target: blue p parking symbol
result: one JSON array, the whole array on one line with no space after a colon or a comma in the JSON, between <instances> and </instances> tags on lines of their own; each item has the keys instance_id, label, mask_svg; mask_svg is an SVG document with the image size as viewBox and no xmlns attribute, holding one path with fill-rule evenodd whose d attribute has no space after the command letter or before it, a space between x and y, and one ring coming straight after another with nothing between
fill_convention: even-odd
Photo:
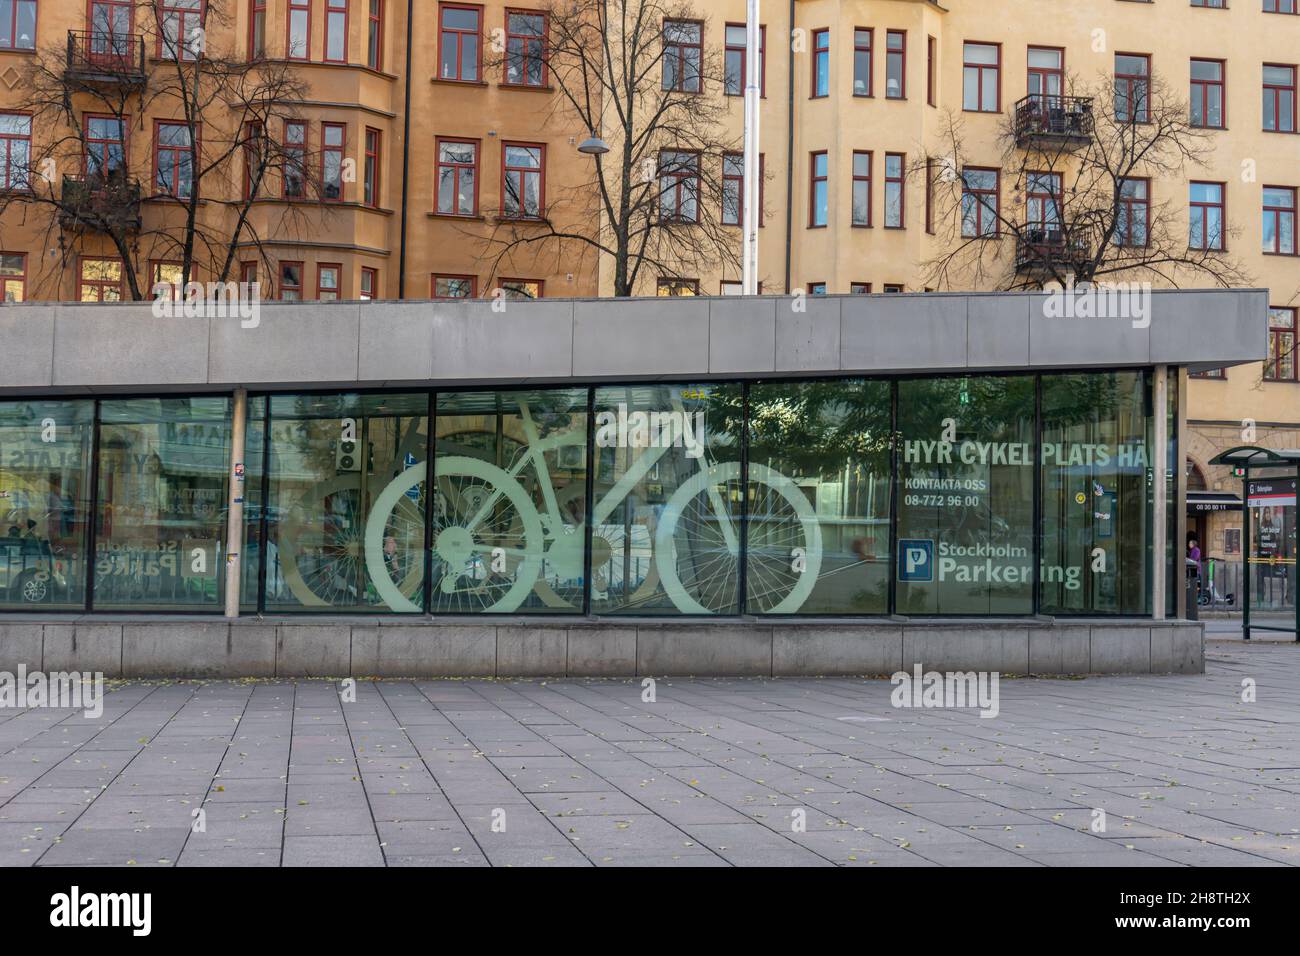
<instances>
[{"instance_id":1,"label":"blue p parking symbol","mask_svg":"<svg viewBox=\"0 0 1300 956\"><path fill-rule=\"evenodd\" d=\"M933 560L934 542L929 539L900 539L898 559L899 569L899 580L907 582L929 582L933 580Z\"/></svg>"}]
</instances>

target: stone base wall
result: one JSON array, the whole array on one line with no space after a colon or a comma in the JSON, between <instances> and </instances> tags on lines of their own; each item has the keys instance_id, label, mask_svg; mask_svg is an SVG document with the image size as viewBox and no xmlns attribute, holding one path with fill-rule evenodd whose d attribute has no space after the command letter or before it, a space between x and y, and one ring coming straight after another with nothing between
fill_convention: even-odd
<instances>
[{"instance_id":1,"label":"stone base wall","mask_svg":"<svg viewBox=\"0 0 1300 956\"><path fill-rule=\"evenodd\" d=\"M101 671L107 677L359 677L804 676L886 675L921 664L926 670L982 670L1015 675L1204 673L1204 625L1186 621L1016 620L872 621L698 621L554 619L455 620L348 618L136 618L92 617L0 619L0 669Z\"/></svg>"}]
</instances>

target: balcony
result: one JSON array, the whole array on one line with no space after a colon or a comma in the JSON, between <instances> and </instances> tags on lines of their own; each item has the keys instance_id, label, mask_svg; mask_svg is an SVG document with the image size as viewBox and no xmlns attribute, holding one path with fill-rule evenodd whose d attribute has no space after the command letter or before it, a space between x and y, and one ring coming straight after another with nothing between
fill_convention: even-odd
<instances>
[{"instance_id":1,"label":"balcony","mask_svg":"<svg viewBox=\"0 0 1300 956\"><path fill-rule=\"evenodd\" d=\"M1056 148L1086 145L1093 136L1095 125L1091 98L1043 94L1034 94L1017 101L1014 112L1014 129L1017 148L1043 147Z\"/></svg>"},{"instance_id":2,"label":"balcony","mask_svg":"<svg viewBox=\"0 0 1300 956\"><path fill-rule=\"evenodd\" d=\"M68 175L63 177L59 219L61 226L110 233L137 232L141 224L141 187L139 181L111 172L108 176L97 174L88 177Z\"/></svg>"},{"instance_id":3,"label":"balcony","mask_svg":"<svg viewBox=\"0 0 1300 956\"><path fill-rule=\"evenodd\" d=\"M144 86L145 81L145 40L142 34L125 34L100 31L69 31L67 39L67 56L65 76L86 83Z\"/></svg>"},{"instance_id":4,"label":"balcony","mask_svg":"<svg viewBox=\"0 0 1300 956\"><path fill-rule=\"evenodd\" d=\"M1078 265L1085 263L1091 258L1093 245L1088 232L1066 234L1058 225L1057 227L1030 227L1017 237L1015 266L1017 274L1032 275L1050 275L1062 273L1074 274Z\"/></svg>"}]
</instances>

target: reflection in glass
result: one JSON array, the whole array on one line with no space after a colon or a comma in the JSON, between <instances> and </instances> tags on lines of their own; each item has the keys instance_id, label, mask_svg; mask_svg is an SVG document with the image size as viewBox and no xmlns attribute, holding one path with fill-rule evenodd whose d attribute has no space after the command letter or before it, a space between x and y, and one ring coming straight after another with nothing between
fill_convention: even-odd
<instances>
[{"instance_id":1,"label":"reflection in glass","mask_svg":"<svg viewBox=\"0 0 1300 956\"><path fill-rule=\"evenodd\" d=\"M241 609L256 610L258 602L260 567L265 545L262 539L262 518L265 505L262 486L265 469L266 399L263 395L248 398L244 463L245 467L244 498L244 538L241 555Z\"/></svg>"},{"instance_id":2,"label":"reflection in glass","mask_svg":"<svg viewBox=\"0 0 1300 956\"><path fill-rule=\"evenodd\" d=\"M93 401L23 401L0 403L0 608L15 609L82 607L85 598L88 519L91 506L90 484L91 436L93 425Z\"/></svg>"}]
</instances>

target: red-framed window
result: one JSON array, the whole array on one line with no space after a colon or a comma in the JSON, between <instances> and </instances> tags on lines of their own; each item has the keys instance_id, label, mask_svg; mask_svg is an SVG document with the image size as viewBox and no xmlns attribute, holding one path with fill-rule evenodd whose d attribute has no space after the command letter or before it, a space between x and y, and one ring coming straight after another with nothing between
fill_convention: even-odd
<instances>
[{"instance_id":1,"label":"red-framed window","mask_svg":"<svg viewBox=\"0 0 1300 956\"><path fill-rule=\"evenodd\" d=\"M181 301L182 295L183 263L167 260L150 260L150 279L149 292L154 299L165 298L174 301Z\"/></svg>"},{"instance_id":2,"label":"red-framed window","mask_svg":"<svg viewBox=\"0 0 1300 956\"><path fill-rule=\"evenodd\" d=\"M935 161L931 158L927 157L925 165L924 200L924 226L926 234L934 234L934 191Z\"/></svg>"},{"instance_id":3,"label":"red-framed window","mask_svg":"<svg viewBox=\"0 0 1300 956\"><path fill-rule=\"evenodd\" d=\"M248 32L248 46L249 58L253 60L260 59L265 56L266 42L267 0L250 0L250 9Z\"/></svg>"},{"instance_id":4,"label":"red-framed window","mask_svg":"<svg viewBox=\"0 0 1300 956\"><path fill-rule=\"evenodd\" d=\"M829 215L829 160L827 151L814 151L810 156L809 218L808 223L809 228L822 228L827 226Z\"/></svg>"},{"instance_id":5,"label":"red-framed window","mask_svg":"<svg viewBox=\"0 0 1300 956\"><path fill-rule=\"evenodd\" d=\"M292 60L310 60L311 0L287 0L286 58Z\"/></svg>"},{"instance_id":6,"label":"red-framed window","mask_svg":"<svg viewBox=\"0 0 1300 956\"><path fill-rule=\"evenodd\" d=\"M304 198L306 194L307 169L306 165L307 125L305 121L288 120L284 122L283 167L282 189L284 198Z\"/></svg>"},{"instance_id":7,"label":"red-framed window","mask_svg":"<svg viewBox=\"0 0 1300 956\"><path fill-rule=\"evenodd\" d=\"M1063 95L1065 88L1064 70L1065 54L1064 48L1054 47L1030 46L1027 50L1027 91L1030 96L1041 97L1053 97Z\"/></svg>"},{"instance_id":8,"label":"red-framed window","mask_svg":"<svg viewBox=\"0 0 1300 956\"><path fill-rule=\"evenodd\" d=\"M684 223L698 223L700 186L700 157L698 152L682 150L662 150L659 155L658 167L659 179L659 213L662 221Z\"/></svg>"},{"instance_id":9,"label":"red-framed window","mask_svg":"<svg viewBox=\"0 0 1300 956\"><path fill-rule=\"evenodd\" d=\"M886 283L883 287L883 292L886 294L903 294L905 290L904 284L898 283Z\"/></svg>"},{"instance_id":10,"label":"red-framed window","mask_svg":"<svg viewBox=\"0 0 1300 956\"><path fill-rule=\"evenodd\" d=\"M1225 250L1226 236L1225 197L1226 185L1221 182L1192 181L1189 185L1190 228L1189 235L1189 248L1197 250L1220 251Z\"/></svg>"},{"instance_id":11,"label":"red-framed window","mask_svg":"<svg viewBox=\"0 0 1300 956\"><path fill-rule=\"evenodd\" d=\"M545 211L545 163L546 149L545 144L502 142L502 204L501 215L508 219L520 219L541 218Z\"/></svg>"},{"instance_id":12,"label":"red-framed window","mask_svg":"<svg viewBox=\"0 0 1300 956\"><path fill-rule=\"evenodd\" d=\"M134 0L90 0L88 18L90 37L89 58L111 66L120 66L132 59L132 37L134 21Z\"/></svg>"},{"instance_id":13,"label":"red-framed window","mask_svg":"<svg viewBox=\"0 0 1300 956\"><path fill-rule=\"evenodd\" d=\"M1191 122L1193 126L1214 129L1223 129L1226 125L1225 62L1221 60L1201 59L1194 58L1190 62L1190 82Z\"/></svg>"},{"instance_id":14,"label":"red-framed window","mask_svg":"<svg viewBox=\"0 0 1300 956\"><path fill-rule=\"evenodd\" d=\"M188 198L192 195L194 174L192 143L196 141L195 132L186 123L158 120L154 122L154 187L156 193L182 199Z\"/></svg>"},{"instance_id":15,"label":"red-framed window","mask_svg":"<svg viewBox=\"0 0 1300 956\"><path fill-rule=\"evenodd\" d=\"M341 201L344 197L343 166L346 149L346 124L334 122L323 122L321 132L321 198L326 201Z\"/></svg>"},{"instance_id":16,"label":"red-framed window","mask_svg":"<svg viewBox=\"0 0 1300 956\"><path fill-rule=\"evenodd\" d=\"M1116 53L1114 72L1115 101L1114 108L1115 118L1122 122L1148 122L1151 74L1151 57L1147 54Z\"/></svg>"},{"instance_id":17,"label":"red-framed window","mask_svg":"<svg viewBox=\"0 0 1300 956\"><path fill-rule=\"evenodd\" d=\"M379 206L382 134L380 130L366 127L364 135L363 190L362 202L368 206L375 207Z\"/></svg>"},{"instance_id":18,"label":"red-framed window","mask_svg":"<svg viewBox=\"0 0 1300 956\"><path fill-rule=\"evenodd\" d=\"M243 181L243 198L247 199L256 198L265 176L265 166L267 162L264 125L261 121L250 121L245 123L243 134L243 154L244 158Z\"/></svg>"},{"instance_id":19,"label":"red-framed window","mask_svg":"<svg viewBox=\"0 0 1300 956\"><path fill-rule=\"evenodd\" d=\"M1126 178L1121 181L1114 235L1115 245L1130 247L1145 247L1149 241L1150 211L1150 181L1146 178Z\"/></svg>"},{"instance_id":20,"label":"red-framed window","mask_svg":"<svg viewBox=\"0 0 1300 956\"><path fill-rule=\"evenodd\" d=\"M435 211L441 215L474 217L479 214L479 171L480 141L476 139L454 139L438 137L436 141L437 161Z\"/></svg>"},{"instance_id":21,"label":"red-framed window","mask_svg":"<svg viewBox=\"0 0 1300 956\"><path fill-rule=\"evenodd\" d=\"M15 112L1 112L0 117L0 191L28 191L31 187L30 175L32 118L30 114Z\"/></svg>"},{"instance_id":22,"label":"red-framed window","mask_svg":"<svg viewBox=\"0 0 1300 956\"><path fill-rule=\"evenodd\" d=\"M466 82L480 82L482 59L482 24L483 8L477 5L444 3L439 4L439 79Z\"/></svg>"},{"instance_id":23,"label":"red-framed window","mask_svg":"<svg viewBox=\"0 0 1300 956\"><path fill-rule=\"evenodd\" d=\"M829 29L819 29L812 32L812 48L810 97L815 98L825 97L829 95L830 70L830 34Z\"/></svg>"},{"instance_id":24,"label":"red-framed window","mask_svg":"<svg viewBox=\"0 0 1300 956\"><path fill-rule=\"evenodd\" d=\"M260 286L258 280L258 261L241 261L239 270L240 282L251 298L253 287L257 286L260 296Z\"/></svg>"},{"instance_id":25,"label":"red-framed window","mask_svg":"<svg viewBox=\"0 0 1300 956\"><path fill-rule=\"evenodd\" d=\"M698 280L689 278L673 278L659 277L656 283L656 295L660 297L691 297L700 295Z\"/></svg>"},{"instance_id":26,"label":"red-framed window","mask_svg":"<svg viewBox=\"0 0 1300 956\"><path fill-rule=\"evenodd\" d=\"M349 20L349 0L325 0L325 29L324 33L325 45L324 62L347 63Z\"/></svg>"},{"instance_id":27,"label":"red-framed window","mask_svg":"<svg viewBox=\"0 0 1300 956\"><path fill-rule=\"evenodd\" d=\"M932 107L936 106L936 94L937 80L936 76L937 66L937 40L932 36L927 36L926 88L926 104Z\"/></svg>"},{"instance_id":28,"label":"red-framed window","mask_svg":"<svg viewBox=\"0 0 1300 956\"><path fill-rule=\"evenodd\" d=\"M906 158L904 153L886 153L884 173L884 227L888 229L904 229L906 224L905 203L905 178Z\"/></svg>"},{"instance_id":29,"label":"red-framed window","mask_svg":"<svg viewBox=\"0 0 1300 956\"><path fill-rule=\"evenodd\" d=\"M317 279L316 298L321 301L336 301L340 298L342 265L338 263L319 263L317 270Z\"/></svg>"},{"instance_id":30,"label":"red-framed window","mask_svg":"<svg viewBox=\"0 0 1300 956\"><path fill-rule=\"evenodd\" d=\"M359 300L364 301L371 301L378 297L378 269L371 267L362 267L360 273Z\"/></svg>"},{"instance_id":31,"label":"red-framed window","mask_svg":"<svg viewBox=\"0 0 1300 956\"><path fill-rule=\"evenodd\" d=\"M1025 194L1026 198L1025 224L1029 233L1040 243L1047 242L1053 233L1060 234L1061 227L1062 177L1058 172L1026 172Z\"/></svg>"},{"instance_id":32,"label":"red-framed window","mask_svg":"<svg viewBox=\"0 0 1300 956\"><path fill-rule=\"evenodd\" d=\"M505 44L504 83L508 85L532 87L546 87L548 80L548 71L546 61L546 45L548 33L548 18L545 12L538 10L507 8L505 12Z\"/></svg>"},{"instance_id":33,"label":"red-framed window","mask_svg":"<svg viewBox=\"0 0 1300 956\"><path fill-rule=\"evenodd\" d=\"M534 300L544 297L544 281L540 280L520 278L501 278L499 287L507 300Z\"/></svg>"},{"instance_id":34,"label":"red-framed window","mask_svg":"<svg viewBox=\"0 0 1300 956\"><path fill-rule=\"evenodd\" d=\"M201 50L202 37L201 29L204 0L159 0L161 28L157 44L157 54L160 58L175 59L178 55L182 61L196 61Z\"/></svg>"},{"instance_id":35,"label":"red-framed window","mask_svg":"<svg viewBox=\"0 0 1300 956\"><path fill-rule=\"evenodd\" d=\"M280 261L279 266L279 299L286 301L301 301L303 294L303 274L304 266L301 261Z\"/></svg>"},{"instance_id":36,"label":"red-framed window","mask_svg":"<svg viewBox=\"0 0 1300 956\"><path fill-rule=\"evenodd\" d=\"M725 225L742 225L744 208L744 158L743 153L728 152L723 155L722 173L721 222ZM765 154L759 154L759 208L758 212L760 229L763 225L762 209L764 200L764 180Z\"/></svg>"},{"instance_id":37,"label":"red-framed window","mask_svg":"<svg viewBox=\"0 0 1300 956\"><path fill-rule=\"evenodd\" d=\"M1296 131L1296 102L1297 98L1296 65L1264 63L1263 68L1263 130L1268 131L1292 133Z\"/></svg>"},{"instance_id":38,"label":"red-framed window","mask_svg":"<svg viewBox=\"0 0 1300 956\"><path fill-rule=\"evenodd\" d=\"M807 283L806 287L808 295L823 296L827 294L827 283L823 281L819 282L811 282Z\"/></svg>"},{"instance_id":39,"label":"red-framed window","mask_svg":"<svg viewBox=\"0 0 1300 956\"><path fill-rule=\"evenodd\" d=\"M906 80L907 32L899 30L888 30L886 36L886 99L906 99L907 91Z\"/></svg>"},{"instance_id":40,"label":"red-framed window","mask_svg":"<svg viewBox=\"0 0 1300 956\"><path fill-rule=\"evenodd\" d=\"M872 293L872 283L868 282L850 282L850 294L861 295L867 295Z\"/></svg>"},{"instance_id":41,"label":"red-framed window","mask_svg":"<svg viewBox=\"0 0 1300 956\"><path fill-rule=\"evenodd\" d=\"M79 264L79 278L78 301L85 302L117 302L125 299L125 289L123 263L117 258L81 257Z\"/></svg>"},{"instance_id":42,"label":"red-framed window","mask_svg":"<svg viewBox=\"0 0 1300 956\"><path fill-rule=\"evenodd\" d=\"M383 38L384 0L368 0L367 47L367 66L371 69L378 71L383 69Z\"/></svg>"},{"instance_id":43,"label":"red-framed window","mask_svg":"<svg viewBox=\"0 0 1300 956\"><path fill-rule=\"evenodd\" d=\"M25 302L25 290L27 255L23 253L0 252L0 302Z\"/></svg>"},{"instance_id":44,"label":"red-framed window","mask_svg":"<svg viewBox=\"0 0 1300 956\"><path fill-rule=\"evenodd\" d=\"M127 150L127 118L121 117L87 114L84 119L83 136L85 147L83 162L84 173L89 179L102 178L125 169Z\"/></svg>"},{"instance_id":45,"label":"red-framed window","mask_svg":"<svg viewBox=\"0 0 1300 956\"><path fill-rule=\"evenodd\" d=\"M477 282L475 275L432 274L431 279L430 290L431 298L438 299L448 299L475 298Z\"/></svg>"},{"instance_id":46,"label":"red-framed window","mask_svg":"<svg viewBox=\"0 0 1300 956\"><path fill-rule=\"evenodd\" d=\"M1263 12L1268 13L1297 14L1297 0L1263 0Z\"/></svg>"},{"instance_id":47,"label":"red-framed window","mask_svg":"<svg viewBox=\"0 0 1300 956\"><path fill-rule=\"evenodd\" d=\"M35 49L37 9L37 0L0 0L0 49Z\"/></svg>"},{"instance_id":48,"label":"red-framed window","mask_svg":"<svg viewBox=\"0 0 1300 956\"><path fill-rule=\"evenodd\" d=\"M1296 338L1296 309L1291 307L1269 307L1269 333L1268 354L1264 366L1264 379L1272 381L1297 381L1297 367L1295 358Z\"/></svg>"},{"instance_id":49,"label":"red-framed window","mask_svg":"<svg viewBox=\"0 0 1300 956\"><path fill-rule=\"evenodd\" d=\"M852 168L851 225L857 227L870 227L872 223L872 173L873 151L853 151L852 156Z\"/></svg>"},{"instance_id":50,"label":"red-framed window","mask_svg":"<svg viewBox=\"0 0 1300 956\"><path fill-rule=\"evenodd\" d=\"M853 72L853 96L870 97L874 95L873 73L874 57L874 28L860 27L854 29Z\"/></svg>"},{"instance_id":51,"label":"red-framed window","mask_svg":"<svg viewBox=\"0 0 1300 956\"><path fill-rule=\"evenodd\" d=\"M696 93L701 92L703 47L703 22L698 20L664 19L662 26L662 89L671 91Z\"/></svg>"},{"instance_id":52,"label":"red-framed window","mask_svg":"<svg viewBox=\"0 0 1300 956\"><path fill-rule=\"evenodd\" d=\"M963 110L976 112L1000 112L1001 66L1001 44L966 41L963 48Z\"/></svg>"},{"instance_id":53,"label":"red-framed window","mask_svg":"<svg viewBox=\"0 0 1300 956\"><path fill-rule=\"evenodd\" d=\"M724 94L730 96L743 96L747 79L747 33L745 24L727 23L725 27L724 74ZM766 96L766 25L760 25L759 50L760 96Z\"/></svg>"},{"instance_id":54,"label":"red-framed window","mask_svg":"<svg viewBox=\"0 0 1300 956\"><path fill-rule=\"evenodd\" d=\"M962 170L963 193L962 198L962 236L966 238L995 238L999 233L1000 197L1000 171L992 168L967 167Z\"/></svg>"},{"instance_id":55,"label":"red-framed window","mask_svg":"<svg viewBox=\"0 0 1300 956\"><path fill-rule=\"evenodd\" d=\"M1264 254L1296 255L1296 238L1295 234L1296 218L1297 192L1294 187L1267 186L1263 186L1263 201L1262 210L1263 222L1262 237Z\"/></svg>"}]
</instances>

